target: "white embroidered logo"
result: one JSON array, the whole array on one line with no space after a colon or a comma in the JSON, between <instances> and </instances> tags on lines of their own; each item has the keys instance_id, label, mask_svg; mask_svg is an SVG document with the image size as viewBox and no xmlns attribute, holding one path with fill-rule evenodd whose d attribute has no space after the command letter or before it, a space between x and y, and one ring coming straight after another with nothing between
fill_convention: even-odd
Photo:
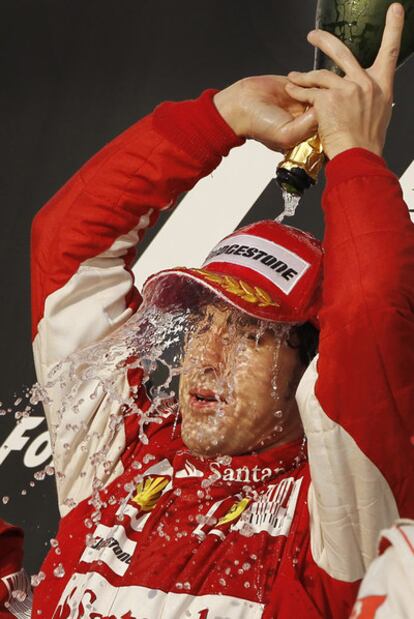
<instances>
[{"instance_id":1,"label":"white embroidered logo","mask_svg":"<svg viewBox=\"0 0 414 619\"><path fill-rule=\"evenodd\" d=\"M203 472L196 468L192 463L187 460L186 461L184 467L184 468L177 472L175 475L176 478L182 478L199 477L203 477Z\"/></svg>"},{"instance_id":2,"label":"white embroidered logo","mask_svg":"<svg viewBox=\"0 0 414 619\"><path fill-rule=\"evenodd\" d=\"M276 484L271 484L264 495L257 501L252 502L242 514L239 520L232 526L231 530L237 531L242 530L247 526L254 534L265 530L270 536L288 535L290 530L295 511L301 485L304 478L295 479L294 477L289 477Z\"/></svg>"}]
</instances>

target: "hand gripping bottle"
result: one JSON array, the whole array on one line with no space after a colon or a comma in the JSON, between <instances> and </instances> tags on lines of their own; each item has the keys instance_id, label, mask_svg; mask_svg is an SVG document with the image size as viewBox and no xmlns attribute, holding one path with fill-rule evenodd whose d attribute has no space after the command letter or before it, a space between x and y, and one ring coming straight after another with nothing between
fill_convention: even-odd
<instances>
[{"instance_id":1,"label":"hand gripping bottle","mask_svg":"<svg viewBox=\"0 0 414 619\"><path fill-rule=\"evenodd\" d=\"M316 19L316 28L328 31L340 39L352 52L363 68L367 68L373 64L380 47L387 10L394 0L318 0ZM281 188L288 193L302 195L305 190L316 183L318 175L324 163L325 158L320 140L316 134L303 143L299 144L285 154L285 158L277 168L276 177ZM400 54L398 61L398 67L414 52L414 0L400 0L405 10L405 23ZM342 71L324 54L317 49L315 55L314 68L332 70L342 76Z\"/></svg>"}]
</instances>

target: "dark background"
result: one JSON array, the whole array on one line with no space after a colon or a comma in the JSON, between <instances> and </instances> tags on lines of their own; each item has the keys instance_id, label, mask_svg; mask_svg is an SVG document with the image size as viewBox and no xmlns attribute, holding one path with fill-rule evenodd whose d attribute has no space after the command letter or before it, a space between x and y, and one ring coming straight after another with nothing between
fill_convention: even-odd
<instances>
[{"instance_id":1,"label":"dark background","mask_svg":"<svg viewBox=\"0 0 414 619\"><path fill-rule=\"evenodd\" d=\"M0 382L0 399L6 404L35 380L31 352L30 324L29 241L31 219L44 202L102 145L163 100L192 98L208 87L221 88L244 76L270 73L283 74L293 69L306 70L312 67L313 53L305 38L314 23L315 0L192 0L23 0L3 0L0 23L1 73L1 192L0 259L2 348ZM36 470L23 467L24 449L10 454L0 468L1 495L12 497L6 506L0 501L0 517L24 527L26 535L26 568L35 574L56 530L58 518L53 477L37 482L34 488L27 486ZM385 155L392 169L400 176L413 159L412 112L414 65L412 58L399 72L396 87L396 106ZM308 193L292 223L322 237L323 227L319 206L322 188L322 183ZM245 220L276 216L275 204L282 210L281 195L271 182ZM0 446L15 425L13 413L0 417ZM29 434L33 439L45 430L45 423ZM19 494L28 487L27 497ZM160 227L169 215L164 215Z\"/></svg>"}]
</instances>

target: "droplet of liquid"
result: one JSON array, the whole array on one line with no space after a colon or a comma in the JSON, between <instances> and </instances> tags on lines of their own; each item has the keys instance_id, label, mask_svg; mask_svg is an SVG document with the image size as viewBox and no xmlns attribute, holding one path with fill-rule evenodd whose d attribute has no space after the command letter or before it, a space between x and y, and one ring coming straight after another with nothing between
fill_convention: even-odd
<instances>
[{"instance_id":1,"label":"droplet of liquid","mask_svg":"<svg viewBox=\"0 0 414 619\"><path fill-rule=\"evenodd\" d=\"M94 534L87 534L85 537L85 542L86 546L91 547L95 543L95 539L93 535Z\"/></svg>"},{"instance_id":2,"label":"droplet of liquid","mask_svg":"<svg viewBox=\"0 0 414 619\"><path fill-rule=\"evenodd\" d=\"M61 578L65 575L65 571L62 564L60 563L53 571L54 576Z\"/></svg>"},{"instance_id":3,"label":"droplet of liquid","mask_svg":"<svg viewBox=\"0 0 414 619\"><path fill-rule=\"evenodd\" d=\"M150 461L155 459L155 455L154 457L153 455L149 453L145 455L143 459L143 463L146 464L150 462Z\"/></svg>"},{"instance_id":4,"label":"droplet of liquid","mask_svg":"<svg viewBox=\"0 0 414 619\"><path fill-rule=\"evenodd\" d=\"M32 587L37 587L45 578L45 573L41 571L36 575L33 575L31 578L31 583Z\"/></svg>"}]
</instances>

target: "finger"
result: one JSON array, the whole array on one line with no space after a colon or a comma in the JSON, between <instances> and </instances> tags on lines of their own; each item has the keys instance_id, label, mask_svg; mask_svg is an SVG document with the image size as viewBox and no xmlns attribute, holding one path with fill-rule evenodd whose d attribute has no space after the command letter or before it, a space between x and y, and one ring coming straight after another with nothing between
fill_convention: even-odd
<instances>
[{"instance_id":1,"label":"finger","mask_svg":"<svg viewBox=\"0 0 414 619\"><path fill-rule=\"evenodd\" d=\"M306 88L296 85L292 83L287 83L285 87L289 95L296 100L313 106L318 93L318 89L314 88Z\"/></svg>"},{"instance_id":2,"label":"finger","mask_svg":"<svg viewBox=\"0 0 414 619\"><path fill-rule=\"evenodd\" d=\"M314 135L317 129L317 123L315 111L313 109L309 109L308 111L288 122L284 125L278 128L278 140L280 145L284 148L289 148L305 140L311 136Z\"/></svg>"},{"instance_id":3,"label":"finger","mask_svg":"<svg viewBox=\"0 0 414 619\"><path fill-rule=\"evenodd\" d=\"M287 75L289 80L296 85L307 88L311 87L322 88L339 88L343 86L343 79L331 71L323 70L316 70L305 73L297 72L291 72Z\"/></svg>"},{"instance_id":4,"label":"finger","mask_svg":"<svg viewBox=\"0 0 414 619\"><path fill-rule=\"evenodd\" d=\"M302 103L295 99L291 97L285 87L289 82L287 78L281 91L279 91L278 95L274 100L275 104L281 107L290 113L291 115L296 116L303 113L307 109L307 105Z\"/></svg>"},{"instance_id":5,"label":"finger","mask_svg":"<svg viewBox=\"0 0 414 619\"><path fill-rule=\"evenodd\" d=\"M395 72L399 55L401 44L401 40L404 24L404 9L402 5L398 3L394 3L389 8L387 12L386 21L381 46L375 61L371 68L370 73L383 88L392 91Z\"/></svg>"},{"instance_id":6,"label":"finger","mask_svg":"<svg viewBox=\"0 0 414 619\"><path fill-rule=\"evenodd\" d=\"M330 58L331 58L336 65L339 66L350 79L357 82L365 77L365 72L351 52L340 39L328 32L321 30L313 30L308 35L308 40L313 46L317 47Z\"/></svg>"}]
</instances>

